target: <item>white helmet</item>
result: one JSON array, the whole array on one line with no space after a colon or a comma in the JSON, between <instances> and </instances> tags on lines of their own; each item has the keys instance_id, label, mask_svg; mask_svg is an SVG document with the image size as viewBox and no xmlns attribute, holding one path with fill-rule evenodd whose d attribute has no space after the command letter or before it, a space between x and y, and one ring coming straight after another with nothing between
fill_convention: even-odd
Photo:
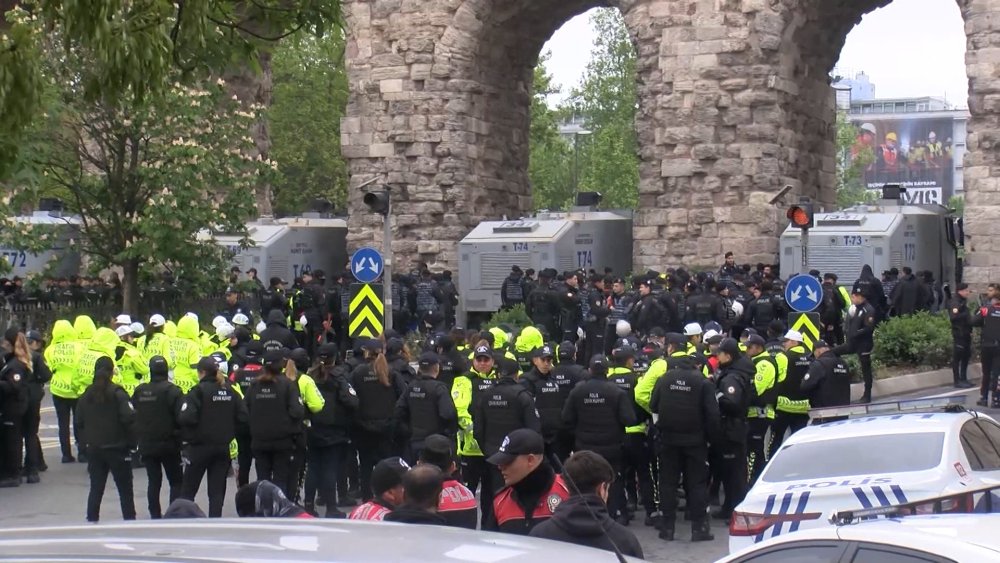
<instances>
[{"instance_id":1,"label":"white helmet","mask_svg":"<svg viewBox=\"0 0 1000 563\"><path fill-rule=\"evenodd\" d=\"M146 331L142 323L137 322L133 322L130 326L132 332L137 335L142 335Z\"/></svg>"},{"instance_id":2,"label":"white helmet","mask_svg":"<svg viewBox=\"0 0 1000 563\"><path fill-rule=\"evenodd\" d=\"M219 338L223 339L227 339L231 337L235 329L236 328L231 325L227 323L216 327L216 334Z\"/></svg>"},{"instance_id":3,"label":"white helmet","mask_svg":"<svg viewBox=\"0 0 1000 563\"><path fill-rule=\"evenodd\" d=\"M744 308L742 304L738 301L733 301L733 302L730 308L732 310L736 317L741 317L744 312Z\"/></svg>"},{"instance_id":4,"label":"white helmet","mask_svg":"<svg viewBox=\"0 0 1000 563\"><path fill-rule=\"evenodd\" d=\"M256 325L255 329L258 334L262 333L267 327L266 323L262 321Z\"/></svg>"},{"instance_id":5,"label":"white helmet","mask_svg":"<svg viewBox=\"0 0 1000 563\"><path fill-rule=\"evenodd\" d=\"M684 336L692 336L701 335L703 331L701 325L695 321L684 326Z\"/></svg>"},{"instance_id":6,"label":"white helmet","mask_svg":"<svg viewBox=\"0 0 1000 563\"><path fill-rule=\"evenodd\" d=\"M160 314L155 314L150 317L149 321L149 325L153 327L163 327L166 322L165 318Z\"/></svg>"},{"instance_id":7,"label":"white helmet","mask_svg":"<svg viewBox=\"0 0 1000 563\"><path fill-rule=\"evenodd\" d=\"M212 319L212 326L217 329L221 326L228 324L227 320L223 315L218 315Z\"/></svg>"},{"instance_id":8,"label":"white helmet","mask_svg":"<svg viewBox=\"0 0 1000 563\"><path fill-rule=\"evenodd\" d=\"M248 326L251 320L245 314L241 313L237 313L237 314L233 316L232 323L233 325L242 326Z\"/></svg>"},{"instance_id":9,"label":"white helmet","mask_svg":"<svg viewBox=\"0 0 1000 563\"><path fill-rule=\"evenodd\" d=\"M616 335L620 338L624 338L631 334L632 329L630 323L623 319L616 322Z\"/></svg>"}]
</instances>

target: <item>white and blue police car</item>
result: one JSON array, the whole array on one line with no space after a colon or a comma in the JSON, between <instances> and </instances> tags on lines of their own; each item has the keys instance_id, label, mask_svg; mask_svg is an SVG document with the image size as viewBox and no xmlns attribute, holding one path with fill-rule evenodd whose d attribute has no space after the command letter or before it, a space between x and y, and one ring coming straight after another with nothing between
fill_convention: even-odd
<instances>
[{"instance_id":1,"label":"white and blue police car","mask_svg":"<svg viewBox=\"0 0 1000 563\"><path fill-rule=\"evenodd\" d=\"M831 517L836 512L884 507L1000 484L1000 426L991 417L964 409L965 396L878 403L812 410L810 414L815 423L832 418L846 418L808 426L789 437L771 459L756 483L736 508L730 521L730 554L782 534L831 525Z\"/></svg>"}]
</instances>

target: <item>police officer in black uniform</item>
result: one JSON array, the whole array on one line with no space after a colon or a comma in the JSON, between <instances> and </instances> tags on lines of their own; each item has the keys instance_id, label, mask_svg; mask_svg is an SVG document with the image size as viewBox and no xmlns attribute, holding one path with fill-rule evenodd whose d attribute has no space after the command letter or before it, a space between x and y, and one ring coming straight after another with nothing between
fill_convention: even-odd
<instances>
[{"instance_id":1,"label":"police officer in black uniform","mask_svg":"<svg viewBox=\"0 0 1000 563\"><path fill-rule=\"evenodd\" d=\"M263 371L252 383L246 397L246 406L248 410L252 449L258 480L267 480L279 486L287 496L291 496L288 490L294 464L295 438L300 432L301 423L306 413L298 388L293 377L285 374L287 361L281 350L265 353Z\"/></svg>"},{"instance_id":2,"label":"police officer in black uniform","mask_svg":"<svg viewBox=\"0 0 1000 563\"><path fill-rule=\"evenodd\" d=\"M845 362L833 352L832 346L824 340L817 340L814 345L814 351L815 358L802 380L800 388L809 398L811 408L824 408L842 406L850 404L850 372Z\"/></svg>"},{"instance_id":3,"label":"police officer in black uniform","mask_svg":"<svg viewBox=\"0 0 1000 563\"><path fill-rule=\"evenodd\" d=\"M591 359L589 375L570 392L561 414L562 420L571 428L575 438L575 451L591 450L603 456L615 470L618 476L612 484L607 502L609 514L614 518L627 510L623 479L621 477L625 428L636 424L636 415L632 399L629 394L607 378L610 363L605 356L598 354Z\"/></svg>"},{"instance_id":4,"label":"police officer in black uniform","mask_svg":"<svg viewBox=\"0 0 1000 563\"><path fill-rule=\"evenodd\" d=\"M523 273L519 266L513 265L509 276L502 282L500 293L502 305L502 309L508 310L519 304L524 305L526 294L524 282L522 277Z\"/></svg>"},{"instance_id":5,"label":"police officer in black uniform","mask_svg":"<svg viewBox=\"0 0 1000 563\"><path fill-rule=\"evenodd\" d=\"M411 382L406 391L400 397L396 405L396 417L402 427L402 433L409 436L408 455L411 463L416 463L424 446L425 439L430 435L439 434L454 439L457 431L457 411L451 397L450 386L438 380L441 370L440 360L435 352L423 352L418 361L419 370L416 379Z\"/></svg>"},{"instance_id":6,"label":"police officer in black uniform","mask_svg":"<svg viewBox=\"0 0 1000 563\"><path fill-rule=\"evenodd\" d=\"M183 477L181 458L180 428L177 420L183 401L183 395L179 387L168 380L168 363L162 356L153 356L149 361L150 381L141 384L135 389L132 399L136 414L135 427L139 454L146 469L148 479L147 498L150 516L154 519L161 518L160 492L164 473L169 487L169 499L171 503L180 496Z\"/></svg>"},{"instance_id":7,"label":"police officer in black uniform","mask_svg":"<svg viewBox=\"0 0 1000 563\"><path fill-rule=\"evenodd\" d=\"M721 420L714 385L698 370L691 356L670 356L669 369L655 384L650 401L650 410L658 415L656 426L659 432L660 506L663 514L659 536L668 541L674 540L674 522L677 512L677 488L683 471L688 511L692 521L692 541L709 541L713 539L708 518L708 442L717 442L721 434ZM667 354L685 350L687 342L682 335L670 334L667 341Z\"/></svg>"},{"instance_id":8,"label":"police officer in black uniform","mask_svg":"<svg viewBox=\"0 0 1000 563\"><path fill-rule=\"evenodd\" d=\"M497 380L491 388L483 391L474 407L473 416L473 435L485 457L489 457L498 452L505 436L516 429L527 428L540 433L541 425L533 397L516 379L519 369L517 362L501 356L497 361ZM491 465L490 483L498 484L503 482L502 475Z\"/></svg>"},{"instance_id":9,"label":"police officer in black uniform","mask_svg":"<svg viewBox=\"0 0 1000 563\"><path fill-rule=\"evenodd\" d=\"M624 443L624 455L621 468L630 508L637 506L640 496L647 514L655 512L654 486L652 480L650 459L651 455L645 427L641 426L648 418L647 412L635 403L635 388L639 377L633 370L636 352L630 339L621 339L614 345L612 364L608 374L609 380L617 385L628 394L631 399L636 416L637 423L627 428ZM627 511L619 516L619 522L626 526L631 516Z\"/></svg>"},{"instance_id":10,"label":"police officer in black uniform","mask_svg":"<svg viewBox=\"0 0 1000 563\"><path fill-rule=\"evenodd\" d=\"M859 402L864 403L870 403L873 378L871 359L871 354L874 346L873 335L878 314L875 308L867 299L864 294L861 286L856 285L852 290L851 299L854 306L853 310L848 317L846 327L846 342L834 350L837 355L852 354L858 355L864 381L864 393Z\"/></svg>"},{"instance_id":11,"label":"police officer in black uniform","mask_svg":"<svg viewBox=\"0 0 1000 563\"><path fill-rule=\"evenodd\" d=\"M553 467L557 468L561 467L560 458L556 452L557 440L559 433L563 426L561 417L565 401L568 396L569 389L563 390L563 386L570 387L570 382L566 379L561 387L553 375L554 349L547 344L534 350L532 354L532 368L521 376L519 380L521 384L533 397L535 406L539 414L541 426L541 432L546 444L546 456Z\"/></svg>"},{"instance_id":12,"label":"police officer in black uniform","mask_svg":"<svg viewBox=\"0 0 1000 563\"><path fill-rule=\"evenodd\" d=\"M548 338L557 338L560 336L558 322L560 310L558 299L551 284L556 273L552 269L543 269L539 274L538 283L527 296L526 311L534 326L540 330Z\"/></svg>"},{"instance_id":13,"label":"police officer in black uniform","mask_svg":"<svg viewBox=\"0 0 1000 563\"><path fill-rule=\"evenodd\" d=\"M948 306L952 330L953 342L952 365L954 387L959 388L969 388L974 386L967 378L968 365L971 357L972 337L972 315L968 307L969 287L967 283L959 283L956 287L956 295Z\"/></svg>"},{"instance_id":14,"label":"police officer in black uniform","mask_svg":"<svg viewBox=\"0 0 1000 563\"><path fill-rule=\"evenodd\" d=\"M713 443L713 448L718 448L719 457L722 461L723 484L725 491L725 499L719 511L713 513L713 517L722 520L730 520L734 508L745 498L748 482L747 445L748 425L747 416L751 401L753 381L756 369L752 361L743 355L737 341L732 338L726 338L719 345L717 356L720 366L716 396L718 400L722 423L722 435L717 444Z\"/></svg>"},{"instance_id":15,"label":"police officer in black uniform","mask_svg":"<svg viewBox=\"0 0 1000 563\"><path fill-rule=\"evenodd\" d=\"M269 312L276 309L280 311L283 317L288 315L288 297L284 288L285 282L279 277L271 277L269 281L269 287L262 293L261 300L261 318L264 319L268 318Z\"/></svg>"},{"instance_id":16,"label":"police officer in black uniform","mask_svg":"<svg viewBox=\"0 0 1000 563\"><path fill-rule=\"evenodd\" d=\"M248 416L245 404L240 396L218 370L218 365L212 358L201 358L197 366L200 381L187 395L182 405L178 419L186 434L183 455L185 467L181 497L194 501L204 475L208 472L209 517L221 517L226 488L226 479L230 464L230 444L235 437L237 428L248 424Z\"/></svg>"},{"instance_id":17,"label":"police officer in black uniform","mask_svg":"<svg viewBox=\"0 0 1000 563\"><path fill-rule=\"evenodd\" d=\"M587 377L587 369L583 366L576 363L579 352L573 342L565 341L557 348L557 364L551 372L551 378L559 387L564 406L571 390L581 381ZM571 454L574 450L574 444L573 429L563 421L556 436L555 453L561 465Z\"/></svg>"}]
</instances>

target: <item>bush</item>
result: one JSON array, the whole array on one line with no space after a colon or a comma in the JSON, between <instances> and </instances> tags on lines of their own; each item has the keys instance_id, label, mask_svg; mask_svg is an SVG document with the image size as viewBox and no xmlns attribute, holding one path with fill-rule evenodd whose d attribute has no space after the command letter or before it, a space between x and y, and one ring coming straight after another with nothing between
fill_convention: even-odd
<instances>
[{"instance_id":1,"label":"bush","mask_svg":"<svg viewBox=\"0 0 1000 563\"><path fill-rule=\"evenodd\" d=\"M873 360L885 366L925 366L933 368L939 368L949 365L951 358L952 339L949 317L944 314L932 314L925 311L911 315L893 318L879 325L875 331Z\"/></svg>"},{"instance_id":2,"label":"bush","mask_svg":"<svg viewBox=\"0 0 1000 563\"><path fill-rule=\"evenodd\" d=\"M508 324L512 329L513 334L518 334L523 328L532 324L531 320L527 314L523 304L518 304L507 310L501 310L493 314L490 318L486 326L489 327L495 327L501 324Z\"/></svg>"}]
</instances>

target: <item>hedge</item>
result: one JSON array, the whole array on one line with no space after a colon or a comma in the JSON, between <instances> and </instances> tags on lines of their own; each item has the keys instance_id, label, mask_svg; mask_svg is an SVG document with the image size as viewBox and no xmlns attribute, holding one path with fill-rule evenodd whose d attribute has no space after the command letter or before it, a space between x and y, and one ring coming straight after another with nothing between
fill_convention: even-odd
<instances>
[{"instance_id":1,"label":"hedge","mask_svg":"<svg viewBox=\"0 0 1000 563\"><path fill-rule=\"evenodd\" d=\"M924 366L934 368L940 368L950 365L952 345L950 318L944 313L921 312L901 317L894 317L880 324L875 331L874 342L873 362L886 366Z\"/></svg>"}]
</instances>

